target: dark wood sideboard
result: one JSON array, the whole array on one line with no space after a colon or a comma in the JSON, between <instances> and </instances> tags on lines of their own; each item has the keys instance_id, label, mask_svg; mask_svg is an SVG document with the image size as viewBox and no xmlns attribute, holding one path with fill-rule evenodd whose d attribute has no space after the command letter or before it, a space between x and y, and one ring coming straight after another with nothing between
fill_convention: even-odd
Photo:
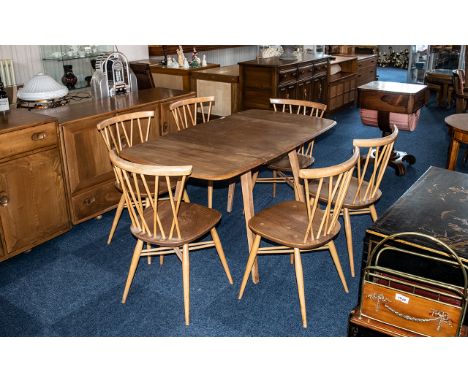
<instances>
[{"instance_id":1,"label":"dark wood sideboard","mask_svg":"<svg viewBox=\"0 0 468 382\"><path fill-rule=\"evenodd\" d=\"M270 98L282 98L299 99L327 103L327 82L328 74L329 56L322 54L303 54L302 59L298 60L282 60L278 57L245 61L239 63L239 84L241 91L240 99L241 109L248 109L255 108L260 109L270 109Z\"/></svg>"}]
</instances>

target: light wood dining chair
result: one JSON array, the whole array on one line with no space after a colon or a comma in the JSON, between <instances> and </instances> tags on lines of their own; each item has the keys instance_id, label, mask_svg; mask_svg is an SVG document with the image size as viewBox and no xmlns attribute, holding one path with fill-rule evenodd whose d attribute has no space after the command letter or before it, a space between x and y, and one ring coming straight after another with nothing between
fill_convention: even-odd
<instances>
[{"instance_id":1,"label":"light wood dining chair","mask_svg":"<svg viewBox=\"0 0 468 382\"><path fill-rule=\"evenodd\" d=\"M348 192L344 200L341 212L343 216L351 275L355 276L351 220L350 215L366 214L370 214L373 221L377 220L377 212L374 204L381 198L382 192L379 188L385 173L388 163L393 151L394 143L398 135L398 129L394 124L392 133L384 137L369 139L353 139L353 146L359 147L363 155L357 162L356 166L355 175L351 179ZM314 197L318 194L321 201L328 202L329 195L323 191L319 192L316 187L310 187L310 193Z\"/></svg>"},{"instance_id":2,"label":"light wood dining chair","mask_svg":"<svg viewBox=\"0 0 468 382\"><path fill-rule=\"evenodd\" d=\"M279 112L295 114L309 115L307 116L322 118L327 108L327 105L320 103L302 100L290 99L275 99L271 98L270 102L273 106L275 112ZM288 155L286 155L269 163L266 167L272 171L272 177L257 177L255 182L262 183L273 183L273 197L276 197L276 184L288 182L291 186L293 183L293 179L291 175L292 171ZM313 140L302 146L297 150L297 155L300 169L308 168L314 163L314 159L312 155L314 143Z\"/></svg>"},{"instance_id":3,"label":"light wood dining chair","mask_svg":"<svg viewBox=\"0 0 468 382\"><path fill-rule=\"evenodd\" d=\"M119 157L115 152L111 150L110 157L123 191L131 221L131 232L137 239L128 274L121 303L125 303L141 256L149 256L175 254L181 260L182 266L185 325L190 325L190 278L189 274L190 264L189 257L190 251L211 247L215 247L229 283L233 284L230 272L217 231L215 227L220 220L221 215L217 210L196 204L182 201L186 182L192 171L192 166L162 166L142 165L127 161ZM168 199L160 200L159 193L160 188L166 189L168 193ZM208 241L196 241L209 232L214 240ZM151 243L149 248L143 250L143 243Z\"/></svg>"},{"instance_id":4,"label":"light wood dining chair","mask_svg":"<svg viewBox=\"0 0 468 382\"><path fill-rule=\"evenodd\" d=\"M169 106L175 121L177 128L180 131L195 126L200 123L205 123L210 121L212 108L215 98L214 96L207 96L205 97L199 97L186 99L174 102ZM232 211L232 205L235 187L235 182L231 182L229 186L227 208L228 213ZM213 200L213 181L208 181L208 200L207 204L211 209Z\"/></svg>"},{"instance_id":5,"label":"light wood dining chair","mask_svg":"<svg viewBox=\"0 0 468 382\"><path fill-rule=\"evenodd\" d=\"M151 134L151 130L154 125L154 111L144 111L125 114L109 118L97 124L97 129L101 135L107 148L109 153L114 149L118 155L123 148L132 146L139 143L147 142ZM121 216L123 209L126 208L124 195L122 194L117 208L109 234L107 244L111 243L114 234ZM122 192L120 182L116 176L116 187ZM160 192L164 193L168 191L161 188Z\"/></svg>"},{"instance_id":6,"label":"light wood dining chair","mask_svg":"<svg viewBox=\"0 0 468 382\"><path fill-rule=\"evenodd\" d=\"M305 191L305 202L297 201L286 201L265 209L256 214L249 222L249 228L256 234L246 267L239 294L239 299L242 298L252 267L258 254L270 254L275 253L294 254L294 262L303 327L307 328L307 321L301 253L310 251L329 250L345 292L348 293L348 287L342 269L334 241L340 230L339 213L347 192L354 168L359 156L359 148L355 148L354 153L351 158L340 164L324 168L304 169L300 170L299 175L304 181ZM317 182L319 191L323 190L329 197L329 200L323 208L319 203L319 199L310 197L309 186L310 181ZM262 238L272 241L276 246L260 248L260 242ZM323 186L326 179L328 186Z\"/></svg>"}]
</instances>

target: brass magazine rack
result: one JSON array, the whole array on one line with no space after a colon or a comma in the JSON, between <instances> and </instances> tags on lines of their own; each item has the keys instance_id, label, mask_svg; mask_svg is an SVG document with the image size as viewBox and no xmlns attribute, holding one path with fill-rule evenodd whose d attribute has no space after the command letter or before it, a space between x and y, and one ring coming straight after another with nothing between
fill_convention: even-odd
<instances>
[{"instance_id":1,"label":"brass magazine rack","mask_svg":"<svg viewBox=\"0 0 468 382\"><path fill-rule=\"evenodd\" d=\"M466 270L459 256L448 246L439 240L431 236L413 232L404 232L389 236L379 242L369 255L367 265L364 269L361 290L361 301L358 312L360 318L365 317L383 325L393 327L399 335L418 336L460 336L463 322L466 311L468 284ZM394 257L399 255L409 256L417 262L423 261L430 267L450 267L452 271L459 272L461 277L457 284L407 272L385 264L385 259L390 256ZM439 248L438 253L418 250L424 246L410 247L401 244L415 239Z\"/></svg>"}]
</instances>

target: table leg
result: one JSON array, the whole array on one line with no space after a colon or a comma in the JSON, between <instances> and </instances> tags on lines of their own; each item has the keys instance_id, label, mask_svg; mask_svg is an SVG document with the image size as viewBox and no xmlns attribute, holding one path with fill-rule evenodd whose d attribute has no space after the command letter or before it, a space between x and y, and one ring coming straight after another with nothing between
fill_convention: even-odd
<instances>
[{"instance_id":1,"label":"table leg","mask_svg":"<svg viewBox=\"0 0 468 382\"><path fill-rule=\"evenodd\" d=\"M455 170L456 166L457 160L460 144L461 143L452 137L450 143L448 156L447 169L451 170Z\"/></svg>"},{"instance_id":2,"label":"table leg","mask_svg":"<svg viewBox=\"0 0 468 382\"><path fill-rule=\"evenodd\" d=\"M246 231L248 243L249 253L252 247L254 236L253 232L249 229L248 222L254 215L253 191L252 186L253 186L252 177L251 171L250 171L240 176L243 199L244 211L244 215L246 227ZM252 280L256 285L259 281L258 263L256 259L251 272Z\"/></svg>"},{"instance_id":3,"label":"table leg","mask_svg":"<svg viewBox=\"0 0 468 382\"><path fill-rule=\"evenodd\" d=\"M288 154L294 179L294 186L295 198L297 201L301 201L303 202L305 201L304 190L302 185L299 180L299 171L300 169L296 150L294 150L288 153Z\"/></svg>"}]
</instances>

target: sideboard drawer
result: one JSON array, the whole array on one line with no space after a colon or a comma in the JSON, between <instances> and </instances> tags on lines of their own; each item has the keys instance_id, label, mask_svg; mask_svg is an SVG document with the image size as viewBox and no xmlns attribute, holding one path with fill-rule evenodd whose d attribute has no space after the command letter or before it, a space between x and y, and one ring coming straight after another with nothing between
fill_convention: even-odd
<instances>
[{"instance_id":1,"label":"sideboard drawer","mask_svg":"<svg viewBox=\"0 0 468 382\"><path fill-rule=\"evenodd\" d=\"M327 62L323 62L323 63L314 64L314 76L318 77L319 76L326 76L327 74L328 68L328 64Z\"/></svg>"},{"instance_id":2,"label":"sideboard drawer","mask_svg":"<svg viewBox=\"0 0 468 382\"><path fill-rule=\"evenodd\" d=\"M295 66L283 69L279 72L279 84L280 86L291 82L296 82L297 80L297 67Z\"/></svg>"},{"instance_id":3,"label":"sideboard drawer","mask_svg":"<svg viewBox=\"0 0 468 382\"><path fill-rule=\"evenodd\" d=\"M105 183L90 190L72 197L72 219L74 224L76 224L91 217L99 215L106 211L115 207L118 203L122 194L115 186L115 180Z\"/></svg>"},{"instance_id":4,"label":"sideboard drawer","mask_svg":"<svg viewBox=\"0 0 468 382\"><path fill-rule=\"evenodd\" d=\"M299 66L298 70L299 74L299 80L305 80L311 78L314 74L314 65L309 65L307 66Z\"/></svg>"},{"instance_id":5,"label":"sideboard drawer","mask_svg":"<svg viewBox=\"0 0 468 382\"><path fill-rule=\"evenodd\" d=\"M45 147L57 145L57 130L55 122L45 124L10 132L2 137L6 137L0 141L0 158L3 158L31 151Z\"/></svg>"}]
</instances>

